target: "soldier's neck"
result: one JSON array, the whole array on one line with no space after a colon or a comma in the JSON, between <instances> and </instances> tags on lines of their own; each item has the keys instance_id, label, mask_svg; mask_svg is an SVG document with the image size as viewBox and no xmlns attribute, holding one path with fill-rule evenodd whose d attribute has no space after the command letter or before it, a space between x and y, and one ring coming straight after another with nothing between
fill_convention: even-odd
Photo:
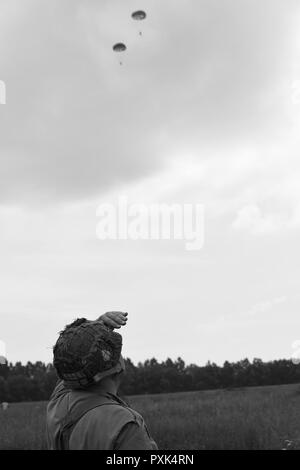
<instances>
[{"instance_id":1,"label":"soldier's neck","mask_svg":"<svg viewBox=\"0 0 300 470\"><path fill-rule=\"evenodd\" d=\"M117 396L118 386L113 380L107 379L103 379L103 380L96 384L90 387L90 391L94 391L98 393L110 393Z\"/></svg>"}]
</instances>

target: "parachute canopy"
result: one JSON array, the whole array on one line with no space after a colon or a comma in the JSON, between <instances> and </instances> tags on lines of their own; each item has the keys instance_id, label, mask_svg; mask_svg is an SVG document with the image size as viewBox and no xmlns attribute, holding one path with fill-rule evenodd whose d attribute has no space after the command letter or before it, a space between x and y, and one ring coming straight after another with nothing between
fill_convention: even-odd
<instances>
[{"instance_id":1,"label":"parachute canopy","mask_svg":"<svg viewBox=\"0 0 300 470\"><path fill-rule=\"evenodd\" d=\"M127 49L125 44L123 43L117 43L113 46L113 50L116 52L122 52L126 50Z\"/></svg>"},{"instance_id":2,"label":"parachute canopy","mask_svg":"<svg viewBox=\"0 0 300 470\"><path fill-rule=\"evenodd\" d=\"M0 366L7 365L8 361L7 360L4 356L0 356Z\"/></svg>"},{"instance_id":3,"label":"parachute canopy","mask_svg":"<svg viewBox=\"0 0 300 470\"><path fill-rule=\"evenodd\" d=\"M134 20L144 20L146 18L146 14L143 10L139 10L134 12L133 11L132 15L131 15Z\"/></svg>"}]
</instances>

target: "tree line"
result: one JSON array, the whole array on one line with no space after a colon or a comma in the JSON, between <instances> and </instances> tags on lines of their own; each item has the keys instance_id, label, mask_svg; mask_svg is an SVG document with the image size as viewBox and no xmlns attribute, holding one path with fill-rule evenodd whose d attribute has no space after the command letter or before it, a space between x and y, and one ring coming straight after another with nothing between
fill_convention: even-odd
<instances>
[{"instance_id":1,"label":"tree line","mask_svg":"<svg viewBox=\"0 0 300 470\"><path fill-rule=\"evenodd\" d=\"M255 359L251 362L247 359L232 363L227 361L221 366L208 362L204 367L193 364L187 365L180 357L174 361L170 359L160 362L153 358L144 362L139 362L136 366L129 358L125 359L126 367L126 372L121 389L121 395L168 393L186 391L195 391L199 390L271 385L276 385L294 383L300 383L300 366L287 359L264 362L260 359ZM58 379L53 365L40 362L33 363L29 362L24 366L20 361L14 364L0 365L0 402L42 401L48 400Z\"/></svg>"}]
</instances>

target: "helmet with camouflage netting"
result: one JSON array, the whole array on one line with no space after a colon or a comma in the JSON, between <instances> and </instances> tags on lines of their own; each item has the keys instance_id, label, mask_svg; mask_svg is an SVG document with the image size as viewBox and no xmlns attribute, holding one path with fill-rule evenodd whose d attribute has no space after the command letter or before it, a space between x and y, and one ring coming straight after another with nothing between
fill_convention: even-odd
<instances>
[{"instance_id":1,"label":"helmet with camouflage netting","mask_svg":"<svg viewBox=\"0 0 300 470\"><path fill-rule=\"evenodd\" d=\"M122 346L122 336L106 326L100 321L89 321L82 317L66 327L61 333L54 347L54 365L58 375L65 383L65 385L73 389L85 388L100 380L106 376L116 373L120 371L120 362Z\"/></svg>"}]
</instances>

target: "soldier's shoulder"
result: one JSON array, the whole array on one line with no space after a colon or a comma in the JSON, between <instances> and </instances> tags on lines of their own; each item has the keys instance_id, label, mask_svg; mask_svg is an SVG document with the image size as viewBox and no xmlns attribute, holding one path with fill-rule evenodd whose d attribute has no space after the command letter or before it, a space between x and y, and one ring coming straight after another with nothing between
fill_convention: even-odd
<instances>
[{"instance_id":1,"label":"soldier's shoulder","mask_svg":"<svg viewBox=\"0 0 300 470\"><path fill-rule=\"evenodd\" d=\"M129 407L122 406L121 404L116 403L112 403L101 406L95 408L86 413L86 418L93 422L102 422L106 421L115 422L124 425L131 422L134 422L141 425L142 418L136 411Z\"/></svg>"}]
</instances>

